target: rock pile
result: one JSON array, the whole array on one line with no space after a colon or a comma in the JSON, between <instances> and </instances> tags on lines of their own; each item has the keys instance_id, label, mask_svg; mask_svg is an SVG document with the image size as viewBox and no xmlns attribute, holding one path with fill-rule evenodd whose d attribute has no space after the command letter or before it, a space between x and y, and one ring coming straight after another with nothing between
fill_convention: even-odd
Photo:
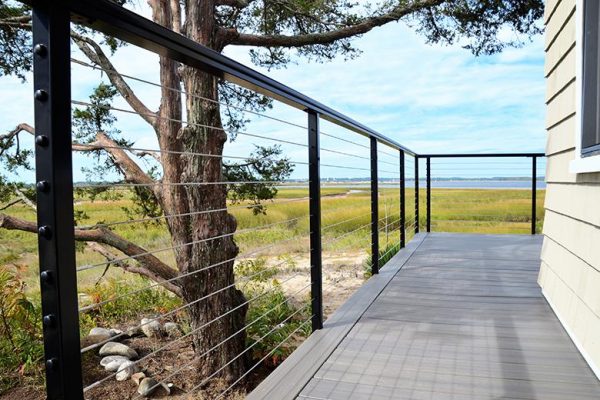
<instances>
[{"instance_id":1,"label":"rock pile","mask_svg":"<svg viewBox=\"0 0 600 400\"><path fill-rule=\"evenodd\" d=\"M125 381L129 379L138 386L137 391L140 395L147 397L160 390L169 395L171 391L172 384L159 383L155 378L148 377L135 360L139 358L139 353L128 345L115 341L144 335L149 338L178 337L182 334L180 328L176 323L168 322L163 325L156 319L143 318L139 326L128 328L125 332L115 329L110 329L98 327L93 328L85 339L86 343L104 344L99 348L99 355L101 356L100 365L107 371L114 373L117 381Z\"/></svg>"}]
</instances>

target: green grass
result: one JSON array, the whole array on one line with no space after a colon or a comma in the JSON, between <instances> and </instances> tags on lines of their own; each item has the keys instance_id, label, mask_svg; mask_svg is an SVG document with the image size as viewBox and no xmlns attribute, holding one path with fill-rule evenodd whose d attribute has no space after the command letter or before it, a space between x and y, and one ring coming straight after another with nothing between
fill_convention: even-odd
<instances>
[{"instance_id":1,"label":"green grass","mask_svg":"<svg viewBox=\"0 0 600 400\"><path fill-rule=\"evenodd\" d=\"M530 231L530 192L525 190L432 189L432 231L487 233L516 233L525 234ZM308 251L309 218L307 188L281 188L276 200L266 203L266 214L254 215L252 210L233 204L231 211L238 221L238 233L235 237L242 255L260 248L268 248L254 256L304 253ZM342 187L322 188L322 208L323 246L325 251L368 250L370 237L370 192L347 193L349 189ZM0 265L13 264L28 267L26 281L30 289L37 290L37 244L35 235L23 232L2 230L0 237ZM170 247L169 235L164 224L145 224L136 223L114 226L114 232L151 251ZM122 199L92 202L79 198L74 209L84 211L89 218L79 224L105 223L128 220L122 208L130 204L126 194ZM397 189L382 189L379 201L381 243L399 240L399 194ZM407 208L407 231L409 237L414 228L414 189L406 189ZM86 250L77 252L77 265L88 265L105 261L97 254ZM80 286L84 287L95 284L99 276L98 269L81 272L78 277ZM36 214L24 207L12 207L7 211L12 215L33 221ZM537 224L539 232L543 222L543 205L545 191L539 190L537 199L538 219ZM425 224L425 191L420 190L420 224L422 228ZM175 265L172 251L162 251L154 254L171 265ZM272 245L281 242L277 247Z\"/></svg>"}]
</instances>

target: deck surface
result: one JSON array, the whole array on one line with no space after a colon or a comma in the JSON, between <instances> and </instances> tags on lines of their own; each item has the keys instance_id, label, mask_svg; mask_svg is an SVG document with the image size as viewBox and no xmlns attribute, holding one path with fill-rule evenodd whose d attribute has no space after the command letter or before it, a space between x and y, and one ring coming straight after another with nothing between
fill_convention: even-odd
<instances>
[{"instance_id":1,"label":"deck surface","mask_svg":"<svg viewBox=\"0 0 600 400\"><path fill-rule=\"evenodd\" d=\"M600 384L575 347L543 297L537 282L542 237L502 235L428 234L407 257L391 260L402 265L388 266L398 268L348 329L325 359L318 360L318 348L305 352L301 360L295 359L290 375L272 383L280 386L293 380L293 371L305 363L319 363L293 396L299 399L328 399L335 400L358 399L535 399L556 400L600 399Z\"/></svg>"}]
</instances>

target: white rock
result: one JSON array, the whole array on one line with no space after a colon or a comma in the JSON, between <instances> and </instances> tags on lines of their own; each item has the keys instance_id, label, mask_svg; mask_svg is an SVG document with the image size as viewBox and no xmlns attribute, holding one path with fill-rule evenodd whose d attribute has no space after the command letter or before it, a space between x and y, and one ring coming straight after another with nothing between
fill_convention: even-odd
<instances>
[{"instance_id":1,"label":"white rock","mask_svg":"<svg viewBox=\"0 0 600 400\"><path fill-rule=\"evenodd\" d=\"M162 332L162 327L160 323L155 319L151 319L143 318L141 321L141 329L144 334L148 337L160 337Z\"/></svg>"},{"instance_id":2,"label":"white rock","mask_svg":"<svg viewBox=\"0 0 600 400\"><path fill-rule=\"evenodd\" d=\"M144 378L139 385L138 389L138 393L143 396L148 396L153 393L157 389L162 387L165 391L168 396L171 391L170 386L165 384L160 384L153 378Z\"/></svg>"},{"instance_id":3,"label":"white rock","mask_svg":"<svg viewBox=\"0 0 600 400\"><path fill-rule=\"evenodd\" d=\"M101 356L109 356L111 355L122 356L128 359L138 358L137 352L133 349L123 344L114 342L108 342L100 349L99 354Z\"/></svg>"},{"instance_id":4,"label":"white rock","mask_svg":"<svg viewBox=\"0 0 600 400\"><path fill-rule=\"evenodd\" d=\"M163 325L164 330L169 337L176 337L180 335L180 331L179 327L176 323L170 322L168 322Z\"/></svg>"},{"instance_id":5,"label":"white rock","mask_svg":"<svg viewBox=\"0 0 600 400\"><path fill-rule=\"evenodd\" d=\"M90 336L104 336L109 337L113 336L110 331L109 329L99 327L95 327L91 329L89 333Z\"/></svg>"},{"instance_id":6,"label":"white rock","mask_svg":"<svg viewBox=\"0 0 600 400\"><path fill-rule=\"evenodd\" d=\"M109 332L111 336L117 336L123 334L123 331L118 329L111 329L113 328L109 329Z\"/></svg>"},{"instance_id":7,"label":"white rock","mask_svg":"<svg viewBox=\"0 0 600 400\"><path fill-rule=\"evenodd\" d=\"M128 328L127 327L126 334L130 337L140 336L144 334L143 333L139 326L133 326Z\"/></svg>"},{"instance_id":8,"label":"white rock","mask_svg":"<svg viewBox=\"0 0 600 400\"><path fill-rule=\"evenodd\" d=\"M123 381L129 379L131 376L139 371L139 367L134 362L130 361L126 361L120 365L117 371L116 378L117 381Z\"/></svg>"},{"instance_id":9,"label":"white rock","mask_svg":"<svg viewBox=\"0 0 600 400\"><path fill-rule=\"evenodd\" d=\"M113 372L117 371L120 366L125 362L129 361L129 359L125 357L121 356L106 356L100 361L100 365L104 367L107 371Z\"/></svg>"},{"instance_id":10,"label":"white rock","mask_svg":"<svg viewBox=\"0 0 600 400\"><path fill-rule=\"evenodd\" d=\"M132 381L133 381L138 385L140 384L141 380L142 380L147 377L146 376L144 372L140 372L133 374L131 377Z\"/></svg>"}]
</instances>

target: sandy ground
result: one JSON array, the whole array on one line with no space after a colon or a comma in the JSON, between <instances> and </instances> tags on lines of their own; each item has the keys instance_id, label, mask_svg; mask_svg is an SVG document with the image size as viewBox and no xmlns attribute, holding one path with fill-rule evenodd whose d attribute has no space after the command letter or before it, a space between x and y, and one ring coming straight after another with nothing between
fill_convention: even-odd
<instances>
[{"instance_id":1,"label":"sandy ground","mask_svg":"<svg viewBox=\"0 0 600 400\"><path fill-rule=\"evenodd\" d=\"M323 253L323 293L324 313L325 319L329 316L355 292L365 282L363 266L368 254L361 252L337 252L333 254ZM310 283L310 265L308 257L296 258L296 266L292 269L288 269L277 275L277 279L281 282L285 292L293 300L295 307L304 304L309 295L310 288L306 288ZM278 260L272 260L269 262L274 264Z\"/></svg>"}]
</instances>

